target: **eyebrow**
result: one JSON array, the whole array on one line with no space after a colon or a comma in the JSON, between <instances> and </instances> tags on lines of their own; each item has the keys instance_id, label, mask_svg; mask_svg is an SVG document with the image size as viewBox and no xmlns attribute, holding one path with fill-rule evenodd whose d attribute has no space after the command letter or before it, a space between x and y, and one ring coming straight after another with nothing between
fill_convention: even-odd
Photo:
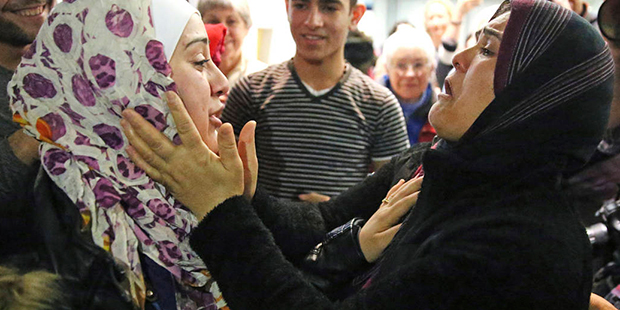
<instances>
[{"instance_id":1,"label":"eyebrow","mask_svg":"<svg viewBox=\"0 0 620 310\"><path fill-rule=\"evenodd\" d=\"M481 34L483 29L479 29L479 30L475 32L475 38L477 42Z\"/></svg>"},{"instance_id":2,"label":"eyebrow","mask_svg":"<svg viewBox=\"0 0 620 310\"><path fill-rule=\"evenodd\" d=\"M495 37L501 41L503 33L495 29L488 27L485 26L482 30L485 35Z\"/></svg>"},{"instance_id":3,"label":"eyebrow","mask_svg":"<svg viewBox=\"0 0 620 310\"><path fill-rule=\"evenodd\" d=\"M193 44L198 43L203 43L208 45L209 44L209 40L208 37L200 37L192 40L188 43L187 43L185 48L187 49L188 48Z\"/></svg>"}]
</instances>

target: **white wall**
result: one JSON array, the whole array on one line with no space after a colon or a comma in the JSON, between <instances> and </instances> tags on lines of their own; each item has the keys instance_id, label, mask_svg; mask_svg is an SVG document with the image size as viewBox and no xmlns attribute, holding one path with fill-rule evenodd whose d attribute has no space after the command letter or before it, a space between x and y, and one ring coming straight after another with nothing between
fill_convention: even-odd
<instances>
[{"instance_id":1,"label":"white wall","mask_svg":"<svg viewBox=\"0 0 620 310\"><path fill-rule=\"evenodd\" d=\"M262 60L271 64L287 60L294 56L295 50L295 45L291 36L285 8L286 0L248 0L254 25L250 31L244 45L244 51L250 55L263 56ZM366 3L373 8L367 12L360 22L359 29L373 38L375 47L378 51L394 23L401 20L408 20L417 27L423 28L423 11L426 0L357 0L361 3ZM500 4L503 0L485 0L481 6L472 10L463 22L463 29L461 33L461 40L477 26L474 21L479 13L486 7ZM597 11L603 0L588 0L592 10ZM257 42L263 37L263 42ZM450 0L455 4L457 0ZM261 51L257 51L260 45Z\"/></svg>"}]
</instances>

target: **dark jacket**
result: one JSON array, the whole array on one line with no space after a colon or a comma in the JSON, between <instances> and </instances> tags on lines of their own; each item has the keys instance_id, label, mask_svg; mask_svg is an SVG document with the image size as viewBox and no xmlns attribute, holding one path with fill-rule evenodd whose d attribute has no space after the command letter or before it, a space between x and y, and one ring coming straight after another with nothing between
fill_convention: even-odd
<instances>
[{"instance_id":1,"label":"dark jacket","mask_svg":"<svg viewBox=\"0 0 620 310\"><path fill-rule=\"evenodd\" d=\"M340 302L332 302L304 279L296 267L308 250L321 241L326 232L356 216L369 219L389 189L400 178L408 179L418 166L429 145L425 144L413 148L394 159L368 179L329 202L316 205L298 204L276 200L257 191L252 207L241 197L231 198L213 210L192 235L192 245L205 261L232 309L587 309L591 277L588 240L574 213L559 191L549 190L554 185L543 179L545 172L535 171L516 178L501 178L502 182L481 174L472 174L461 182L451 182L455 175L462 176L470 173L437 152L428 153L423 160L427 173L417 205L409 215L394 240L360 286L368 286Z\"/></svg>"}]
</instances>

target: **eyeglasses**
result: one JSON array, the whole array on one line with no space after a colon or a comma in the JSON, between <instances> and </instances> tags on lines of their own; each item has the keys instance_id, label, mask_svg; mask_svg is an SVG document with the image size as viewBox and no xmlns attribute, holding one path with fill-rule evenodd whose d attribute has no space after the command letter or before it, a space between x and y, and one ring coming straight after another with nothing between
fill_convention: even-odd
<instances>
[{"instance_id":1,"label":"eyeglasses","mask_svg":"<svg viewBox=\"0 0 620 310\"><path fill-rule=\"evenodd\" d=\"M602 34L608 39L616 42L620 42L620 0L606 0L601 6L599 10L597 20Z\"/></svg>"}]
</instances>

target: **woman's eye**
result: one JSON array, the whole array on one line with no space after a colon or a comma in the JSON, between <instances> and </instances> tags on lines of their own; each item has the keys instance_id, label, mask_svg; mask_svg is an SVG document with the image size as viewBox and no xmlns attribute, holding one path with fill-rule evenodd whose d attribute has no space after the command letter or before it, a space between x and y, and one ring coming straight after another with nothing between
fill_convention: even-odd
<instances>
[{"instance_id":1,"label":"woman's eye","mask_svg":"<svg viewBox=\"0 0 620 310\"><path fill-rule=\"evenodd\" d=\"M205 67L205 65L211 60L209 59L205 59L203 60L194 62L194 65L201 67Z\"/></svg>"},{"instance_id":2,"label":"woman's eye","mask_svg":"<svg viewBox=\"0 0 620 310\"><path fill-rule=\"evenodd\" d=\"M481 47L480 52L483 56L489 56L493 55L493 52L486 48L482 48Z\"/></svg>"}]
</instances>

